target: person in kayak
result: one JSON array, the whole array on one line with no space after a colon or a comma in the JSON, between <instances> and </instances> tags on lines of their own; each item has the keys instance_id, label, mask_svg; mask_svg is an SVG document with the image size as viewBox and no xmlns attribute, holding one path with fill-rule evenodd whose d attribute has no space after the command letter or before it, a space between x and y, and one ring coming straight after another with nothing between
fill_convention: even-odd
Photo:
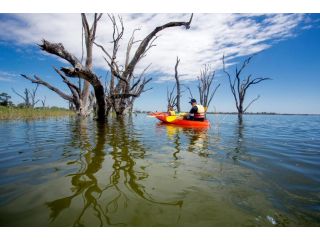
<instances>
[{"instance_id":1,"label":"person in kayak","mask_svg":"<svg viewBox=\"0 0 320 240\"><path fill-rule=\"evenodd\" d=\"M167 112L169 116L175 116L176 115L175 111L173 107L169 105L168 107L168 111Z\"/></svg>"},{"instance_id":2,"label":"person in kayak","mask_svg":"<svg viewBox=\"0 0 320 240\"><path fill-rule=\"evenodd\" d=\"M192 106L192 107L190 111L187 115L187 119L189 120L200 121L204 121L205 117L205 110L203 106L197 103L196 99L191 99L191 101L189 102Z\"/></svg>"}]
</instances>

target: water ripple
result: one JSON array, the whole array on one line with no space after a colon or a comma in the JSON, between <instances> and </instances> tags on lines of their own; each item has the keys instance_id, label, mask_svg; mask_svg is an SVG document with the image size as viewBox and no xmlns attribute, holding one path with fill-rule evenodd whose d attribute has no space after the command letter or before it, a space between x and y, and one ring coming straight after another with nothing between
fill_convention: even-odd
<instances>
[{"instance_id":1,"label":"water ripple","mask_svg":"<svg viewBox=\"0 0 320 240\"><path fill-rule=\"evenodd\" d=\"M320 206L320 116L262 116L246 115L240 124L236 115L207 115L212 123L209 129L188 129L170 125L160 125L157 120L141 114L120 120L110 118L104 125L95 121L69 118L29 121L12 121L0 122L0 226L7 226L163 226L320 226L319 210ZM24 216L23 220L17 216Z\"/></svg>"}]
</instances>

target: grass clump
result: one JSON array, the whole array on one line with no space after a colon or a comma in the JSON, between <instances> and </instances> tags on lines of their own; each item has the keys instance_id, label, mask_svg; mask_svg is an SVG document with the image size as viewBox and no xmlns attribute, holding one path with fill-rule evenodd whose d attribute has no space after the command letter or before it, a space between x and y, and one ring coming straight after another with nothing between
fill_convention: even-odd
<instances>
[{"instance_id":1,"label":"grass clump","mask_svg":"<svg viewBox=\"0 0 320 240\"><path fill-rule=\"evenodd\" d=\"M28 119L37 119L55 117L70 116L75 115L74 111L69 110L67 109L55 107L47 108L26 108L10 107L0 106L0 120L7 120Z\"/></svg>"}]
</instances>

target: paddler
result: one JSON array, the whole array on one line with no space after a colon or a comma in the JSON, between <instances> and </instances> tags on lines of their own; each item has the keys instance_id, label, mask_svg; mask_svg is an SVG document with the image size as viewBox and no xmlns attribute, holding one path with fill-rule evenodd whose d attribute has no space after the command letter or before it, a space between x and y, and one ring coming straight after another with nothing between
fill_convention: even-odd
<instances>
[{"instance_id":1,"label":"paddler","mask_svg":"<svg viewBox=\"0 0 320 240\"><path fill-rule=\"evenodd\" d=\"M200 121L204 121L205 117L205 111L204 107L200 104L197 104L197 103L196 99L191 99L191 101L189 102L192 106L192 107L189 113L186 115L188 120Z\"/></svg>"},{"instance_id":2,"label":"paddler","mask_svg":"<svg viewBox=\"0 0 320 240\"><path fill-rule=\"evenodd\" d=\"M175 111L173 107L169 105L168 107L168 111L167 111L169 116L175 116L176 115Z\"/></svg>"}]
</instances>

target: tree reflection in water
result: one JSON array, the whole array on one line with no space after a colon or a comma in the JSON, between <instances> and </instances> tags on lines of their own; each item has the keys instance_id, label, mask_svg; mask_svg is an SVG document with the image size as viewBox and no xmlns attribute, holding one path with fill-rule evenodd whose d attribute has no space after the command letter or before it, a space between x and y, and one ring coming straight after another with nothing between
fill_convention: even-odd
<instances>
[{"instance_id":1,"label":"tree reflection in water","mask_svg":"<svg viewBox=\"0 0 320 240\"><path fill-rule=\"evenodd\" d=\"M227 154L227 157L230 158L236 162L242 159L247 155L246 151L244 147L245 145L243 132L245 127L243 121L242 116L240 117L238 117L238 121L235 124L235 138L236 142L234 147L232 151Z\"/></svg>"},{"instance_id":2,"label":"tree reflection in water","mask_svg":"<svg viewBox=\"0 0 320 240\"><path fill-rule=\"evenodd\" d=\"M80 154L80 159L67 164L81 164L78 173L70 174L73 194L47 203L47 205L51 211L50 218L52 222L56 220L61 212L71 207L72 200L81 196L84 203L74 222L73 226L84 226L82 222L87 211L94 211L100 225L119 226L126 225L125 222L114 223L109 215L116 213L121 208L120 203L123 203L123 208L127 208L129 200L128 194L128 190L149 203L162 205L177 206L181 208L183 201L165 202L155 200L146 190L145 186L139 182L149 177L148 173L141 167L142 171L135 170L136 161L145 157L147 149L138 139L139 135L135 131L130 117L126 120L110 119L110 122L94 122L96 128L89 131L95 131L95 141L91 141L87 126L88 120L80 119L74 124L72 147L77 147L81 149ZM113 161L112 169L109 179L109 183L99 182L97 178L97 174L101 169L104 162L109 156ZM102 198L102 195L107 192L117 193L115 195L108 194L108 199Z\"/></svg>"}]
</instances>

